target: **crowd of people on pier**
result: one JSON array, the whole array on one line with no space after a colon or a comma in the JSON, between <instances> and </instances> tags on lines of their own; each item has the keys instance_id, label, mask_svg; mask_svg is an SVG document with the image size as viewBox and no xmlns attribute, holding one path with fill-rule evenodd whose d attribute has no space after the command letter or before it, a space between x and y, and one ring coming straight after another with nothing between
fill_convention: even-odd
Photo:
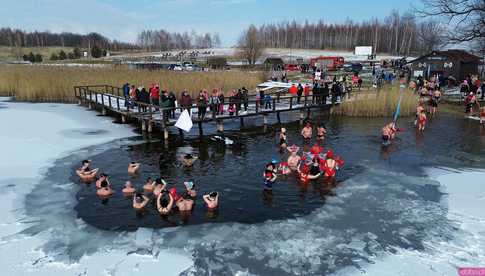
<instances>
[{"instance_id":1,"label":"crowd of people on pier","mask_svg":"<svg viewBox=\"0 0 485 276\"><path fill-rule=\"evenodd\" d=\"M152 202L155 209L163 216L169 216L175 213L179 213L184 220L188 219L192 212L194 204L198 197L197 189L195 183L191 181L183 182L183 190L179 191L174 185L169 185L166 181L161 178L153 179L149 176L142 187L135 187L130 181L126 181L121 191L126 200L131 200L132 208L137 211L143 211L147 208L150 208L149 203ZM83 160L80 167L76 172L82 182L87 183L95 182L96 194L100 199L106 199L112 196L116 192L111 183L109 177L106 173L99 173L99 168L91 169L92 160ZM219 201L219 194L216 190L201 196L207 208L207 215L212 218L217 212ZM128 176L139 176L141 163L132 162L127 165L127 172ZM187 154L181 157L181 162L183 166L191 166L198 157Z\"/></svg>"}]
</instances>

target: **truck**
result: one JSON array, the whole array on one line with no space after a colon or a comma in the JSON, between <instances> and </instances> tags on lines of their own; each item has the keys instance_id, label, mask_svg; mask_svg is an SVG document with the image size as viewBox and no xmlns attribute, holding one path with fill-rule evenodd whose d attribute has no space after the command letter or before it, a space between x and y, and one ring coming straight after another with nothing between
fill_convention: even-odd
<instances>
[{"instance_id":1,"label":"truck","mask_svg":"<svg viewBox=\"0 0 485 276\"><path fill-rule=\"evenodd\" d=\"M345 62L343 57L335 56L321 56L314 58L310 59L310 66L314 68L314 70L321 70L328 71L337 70L341 68L344 64Z\"/></svg>"}]
</instances>

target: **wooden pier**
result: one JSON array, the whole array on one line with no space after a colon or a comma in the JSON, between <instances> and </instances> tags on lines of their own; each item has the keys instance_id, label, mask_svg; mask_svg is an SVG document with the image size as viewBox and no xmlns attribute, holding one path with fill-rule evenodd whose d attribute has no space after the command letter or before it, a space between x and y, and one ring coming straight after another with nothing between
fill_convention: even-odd
<instances>
[{"instance_id":1,"label":"wooden pier","mask_svg":"<svg viewBox=\"0 0 485 276\"><path fill-rule=\"evenodd\" d=\"M148 103L125 99L122 88L107 85L92 85L88 86L75 86L74 89L75 96L78 100L79 104L84 105L91 109L99 110L104 115L111 115L119 118L122 123L135 122L141 125L141 131L150 133L157 129L163 132L164 139L168 139L169 132L169 128L173 126L177 120L180 114L185 108L180 106L176 107L166 108ZM203 127L205 123L215 121L219 132L224 132L224 120L230 120L239 119L242 127L245 118L250 117L261 116L263 120L264 125L268 124L268 115L275 114L278 122L281 123L280 114L287 112L299 112L299 119L302 124L305 118L309 118L313 109L328 110L334 105L338 103L337 98L330 95L317 95L301 96L298 103L298 96L287 95L287 88L271 92L264 92L271 95L270 108L265 108L264 100L256 99L256 94L250 94L246 102L247 106L246 111L244 102L236 103L240 107L232 116L227 111L230 101L230 97L225 97L224 104L224 114L218 114L210 110L210 104L207 105L206 117L201 118L198 113L198 107L195 103L189 109L193 123L198 125L200 136L204 133Z\"/></svg>"}]
</instances>

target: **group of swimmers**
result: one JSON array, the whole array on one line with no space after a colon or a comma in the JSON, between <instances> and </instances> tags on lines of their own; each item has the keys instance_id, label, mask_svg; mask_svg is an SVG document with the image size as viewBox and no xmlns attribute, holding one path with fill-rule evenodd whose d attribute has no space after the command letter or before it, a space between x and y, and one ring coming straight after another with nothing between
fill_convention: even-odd
<instances>
[{"instance_id":1,"label":"group of swimmers","mask_svg":"<svg viewBox=\"0 0 485 276\"><path fill-rule=\"evenodd\" d=\"M127 198L132 198L132 208L138 211L144 210L149 202L153 200L156 205L157 211L162 215L167 216L176 210L182 215L190 215L193 209L195 201L197 197L197 193L194 182L189 181L183 183L185 190L180 196L175 187L169 188L167 182L160 178L153 180L150 176L143 186L143 191L138 191L130 181L127 180L122 190L123 195ZM99 198L106 199L113 195L115 192L109 180L109 176L104 173L97 175L100 169L91 169L92 160L83 160L80 168L76 172L80 179L85 183L90 183L95 181L96 187L96 193ZM207 206L208 211L212 212L217 210L219 201L219 193L214 191L202 196L203 199ZM138 174L141 166L141 163L131 162L128 166L127 170L129 175L133 176ZM182 164L185 166L191 166L197 157L187 154L182 157Z\"/></svg>"},{"instance_id":2,"label":"group of swimmers","mask_svg":"<svg viewBox=\"0 0 485 276\"><path fill-rule=\"evenodd\" d=\"M343 166L344 162L339 156L335 156L331 149L325 152L323 148L320 144L324 141L327 132L325 126L322 124L317 127L317 140L313 146L309 148L309 152L304 150L300 156L299 153L301 148L294 144L288 147L288 138L286 128L281 128L279 135L279 145L281 151L288 151L290 155L285 162L278 163L275 159L267 164L263 174L264 180L263 191L272 191L274 183L279 175L289 175L293 173L297 173L299 181L303 184L307 184L310 180L314 180L322 177L328 181L334 180L338 169ZM313 128L311 122L307 122L301 131L302 137L307 144L311 141L313 134Z\"/></svg>"}]
</instances>

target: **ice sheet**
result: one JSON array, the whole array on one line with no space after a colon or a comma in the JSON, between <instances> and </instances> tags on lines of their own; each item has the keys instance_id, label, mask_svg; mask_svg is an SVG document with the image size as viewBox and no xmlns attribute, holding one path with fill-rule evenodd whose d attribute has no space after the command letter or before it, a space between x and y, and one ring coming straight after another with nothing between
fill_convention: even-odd
<instances>
[{"instance_id":1,"label":"ice sheet","mask_svg":"<svg viewBox=\"0 0 485 276\"><path fill-rule=\"evenodd\" d=\"M59 220L59 225L55 225L51 228L32 227L37 221L25 216L25 202L40 197L49 198L49 194L39 194L33 189L54 160L71 152L85 147L135 135L130 127L113 124L110 117L99 117L93 112L88 112L83 108L76 105L13 103L2 97L2 107L0 111L0 141L2 156L0 163L0 186L3 191L0 195L0 215L2 219L0 226L0 263L3 275L149 275L163 267L163 275L176 275L192 265L192 260L181 252L159 250L155 252L143 251L137 252L138 249L147 247L150 235L144 231L125 238L135 240L137 247L130 252L127 248L130 244L116 248L102 240L103 232L98 243L93 235L93 240L82 234L93 230L73 216L68 220ZM62 250L66 245L62 243L51 243L52 237L63 237L64 234L70 237L70 241L78 246L71 248L71 255ZM41 206L54 214L62 210L63 201L69 202L69 197L54 199L61 205ZM91 243L97 243L101 246L88 254L81 254L78 259L71 259L77 252L87 252ZM65 189L66 187L53 185L51 189ZM46 253L46 249L59 254Z\"/></svg>"}]
</instances>

